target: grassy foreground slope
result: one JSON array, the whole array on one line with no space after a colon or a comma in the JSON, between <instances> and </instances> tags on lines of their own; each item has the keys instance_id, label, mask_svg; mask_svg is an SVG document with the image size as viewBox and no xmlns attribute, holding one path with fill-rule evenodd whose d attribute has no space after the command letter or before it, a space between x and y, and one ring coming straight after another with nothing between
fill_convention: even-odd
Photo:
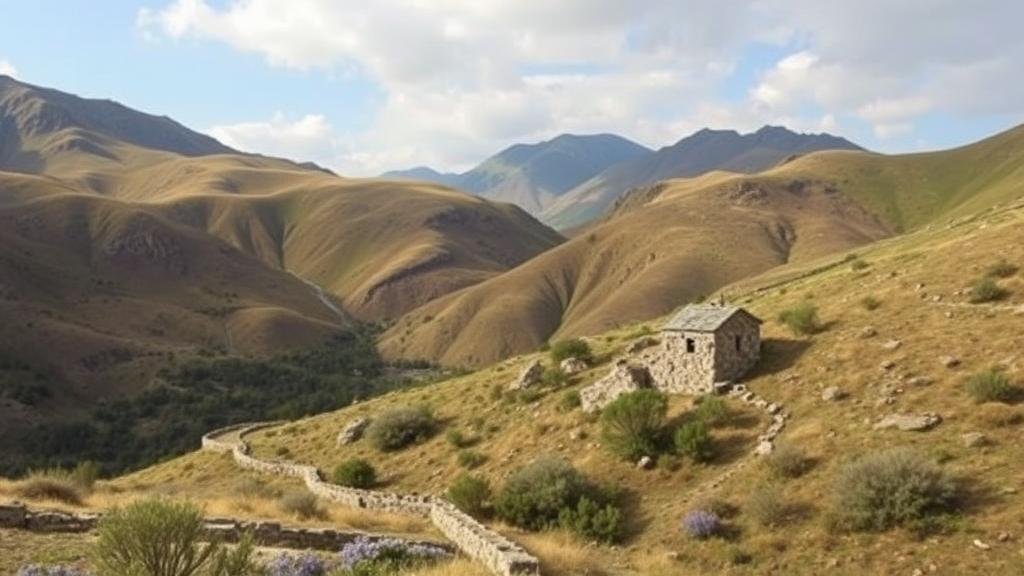
<instances>
[{"instance_id":1,"label":"grassy foreground slope","mask_svg":"<svg viewBox=\"0 0 1024 576\"><path fill-rule=\"evenodd\" d=\"M403 318L384 335L381 349L391 357L434 359L452 365L478 366L537 348L548 339L597 333L628 322L653 318L739 279L754 276L780 264L802 262L933 223L938 224L1018 197L1024 178L1024 127L1019 127L967 147L941 152L896 156L856 152L820 152L801 157L769 171L750 176L716 172L692 179L668 181L633 193L622 199L614 212L584 234L492 280L436 300Z\"/></svg>"},{"instance_id":2,"label":"grassy foreground slope","mask_svg":"<svg viewBox=\"0 0 1024 576\"><path fill-rule=\"evenodd\" d=\"M446 440L447 431L459 430L484 461L475 471L498 488L509 473L542 454L562 454L592 479L624 490L630 530L620 547L591 546L559 532L531 534L497 525L543 559L548 574L850 574L940 573L1010 575L1024 569L1023 465L1017 455L1024 414L1020 404L973 401L964 387L969 375L997 366L1016 385L1024 383L1021 320L1024 309L1024 278L1019 271L997 281L1006 294L998 302L970 304L969 287L996 263L1024 266L1024 204L1019 200L971 217L863 247L854 261L842 255L784 267L725 289L732 298L765 319L763 360L744 383L767 400L780 402L793 416L778 442L801 450L811 466L799 479L780 479L758 462L739 467L765 424L764 417L739 404L730 404L730 416L712 431L716 455L708 464L668 460L649 472L612 456L601 445L599 423L563 403L564 394L598 379L641 330L631 326L591 339L600 363L559 388L516 397L502 391L533 355L515 358L473 374L423 388L391 393L347 408L255 433L249 438L258 456L312 463L327 471L345 459L362 456L375 464L387 490L441 493L460 471L459 449ZM957 511L925 536L904 528L875 533L837 531L828 524L839 469L852 458L895 446L912 446L937 459L964 487ZM375 417L392 406L432 405L444 428L430 440L398 452L380 453L362 441L346 447L336 446L335 437L345 424L360 416ZM727 513L728 537L692 540L680 531L680 518L699 501L714 498ZM801 302L817 306L823 330L813 336L797 337L773 318ZM943 422L923 433L873 429L883 416L899 413L938 413ZM783 507L773 525L759 524L753 494L762 486L777 486ZM692 398L672 397L668 417L675 420L691 407ZM823 400L822 391L835 385L847 395L840 401ZM963 434L983 433L984 445L965 445ZM735 467L735 472L714 489L707 484ZM165 464L163 470L182 470L188 459ZM954 356L960 364L947 366L942 357ZM182 486L180 494L203 488Z\"/></svg>"}]
</instances>

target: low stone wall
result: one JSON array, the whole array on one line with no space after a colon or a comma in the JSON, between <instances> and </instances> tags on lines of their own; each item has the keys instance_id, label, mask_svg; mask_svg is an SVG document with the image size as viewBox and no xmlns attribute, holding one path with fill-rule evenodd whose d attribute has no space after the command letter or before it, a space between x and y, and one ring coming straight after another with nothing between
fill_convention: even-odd
<instances>
[{"instance_id":1,"label":"low stone wall","mask_svg":"<svg viewBox=\"0 0 1024 576\"><path fill-rule=\"evenodd\" d=\"M376 541L388 537L356 531L342 532L329 529L314 529L289 527L273 522L255 522L233 519L206 519L205 524L205 539L236 543L244 534L251 534L258 545L303 550L314 549L334 552L361 536ZM7 505L0 504L0 527L38 532L57 533L82 533L94 530L101 518L101 514L81 514L44 510L34 511L21 504L15 503ZM429 544L453 551L453 547L446 544L424 540L405 540L412 544Z\"/></svg>"},{"instance_id":2,"label":"low stone wall","mask_svg":"<svg viewBox=\"0 0 1024 576\"><path fill-rule=\"evenodd\" d=\"M343 487L324 482L316 467L281 461L263 461L250 455L250 448L244 440L244 435L260 429L280 424L280 422L235 425L206 434L202 440L203 448L214 452L231 453L239 467L259 472L301 478L311 492L319 497L352 507L428 518L461 552L485 565L492 572L501 576L526 576L539 575L539 561L519 546L460 511L445 500L427 495L403 495L386 492ZM238 441L226 441L219 438L225 435L236 436Z\"/></svg>"}]
</instances>

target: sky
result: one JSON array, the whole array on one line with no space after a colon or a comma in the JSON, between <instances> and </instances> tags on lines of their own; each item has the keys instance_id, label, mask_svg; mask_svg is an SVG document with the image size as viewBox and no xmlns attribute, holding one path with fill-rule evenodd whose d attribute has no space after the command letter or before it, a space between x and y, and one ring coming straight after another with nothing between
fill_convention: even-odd
<instances>
[{"instance_id":1,"label":"sky","mask_svg":"<svg viewBox=\"0 0 1024 576\"><path fill-rule=\"evenodd\" d=\"M1016 0L542 0L183 0L25 1L0 0L0 74L89 97L108 98L150 113L166 115L239 149L317 162L343 174L362 176L425 164L441 171L464 171L511 143L540 141L562 133L616 133L653 148L669 145L703 127L752 131L765 124L841 135L877 152L896 153L960 146L1024 122L1024 35L1019 33L1024 4Z\"/></svg>"}]
</instances>

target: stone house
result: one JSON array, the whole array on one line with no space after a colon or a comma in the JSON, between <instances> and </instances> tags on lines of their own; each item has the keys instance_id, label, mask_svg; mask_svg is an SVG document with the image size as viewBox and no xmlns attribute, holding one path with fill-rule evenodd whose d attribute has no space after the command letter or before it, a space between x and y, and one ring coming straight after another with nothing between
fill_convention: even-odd
<instances>
[{"instance_id":1,"label":"stone house","mask_svg":"<svg viewBox=\"0 0 1024 576\"><path fill-rule=\"evenodd\" d=\"M687 393L696 394L712 392L715 383L737 380L756 364L760 356L760 320L740 307L708 304L686 306L662 327L660 346L643 356L656 387L667 393Z\"/></svg>"}]
</instances>

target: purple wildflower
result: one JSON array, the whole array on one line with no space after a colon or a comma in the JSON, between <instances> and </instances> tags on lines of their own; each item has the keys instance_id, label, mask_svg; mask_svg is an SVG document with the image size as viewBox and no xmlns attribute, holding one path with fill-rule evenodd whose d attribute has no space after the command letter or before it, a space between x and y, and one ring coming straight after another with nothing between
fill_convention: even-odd
<instances>
[{"instance_id":1,"label":"purple wildflower","mask_svg":"<svg viewBox=\"0 0 1024 576\"><path fill-rule=\"evenodd\" d=\"M342 569L351 570L363 562L371 562L384 559L413 562L435 560L448 556L448 552L442 548L427 544L411 544L397 539L389 538L372 539L365 536L360 536L344 546L340 552L340 562Z\"/></svg>"},{"instance_id":2,"label":"purple wildflower","mask_svg":"<svg viewBox=\"0 0 1024 576\"><path fill-rule=\"evenodd\" d=\"M266 567L268 576L325 576L327 569L324 562L321 558L314 554L308 552L298 556L294 556L286 553L281 553L270 562Z\"/></svg>"},{"instance_id":3,"label":"purple wildflower","mask_svg":"<svg viewBox=\"0 0 1024 576\"><path fill-rule=\"evenodd\" d=\"M707 538L717 533L721 526L720 520L718 516L712 512L705 510L695 510L688 513L682 520L682 527L691 537L699 539Z\"/></svg>"},{"instance_id":4,"label":"purple wildflower","mask_svg":"<svg viewBox=\"0 0 1024 576\"><path fill-rule=\"evenodd\" d=\"M87 572L71 566L56 565L48 566L44 566L32 564L21 567L17 573L17 576L88 576Z\"/></svg>"}]
</instances>

